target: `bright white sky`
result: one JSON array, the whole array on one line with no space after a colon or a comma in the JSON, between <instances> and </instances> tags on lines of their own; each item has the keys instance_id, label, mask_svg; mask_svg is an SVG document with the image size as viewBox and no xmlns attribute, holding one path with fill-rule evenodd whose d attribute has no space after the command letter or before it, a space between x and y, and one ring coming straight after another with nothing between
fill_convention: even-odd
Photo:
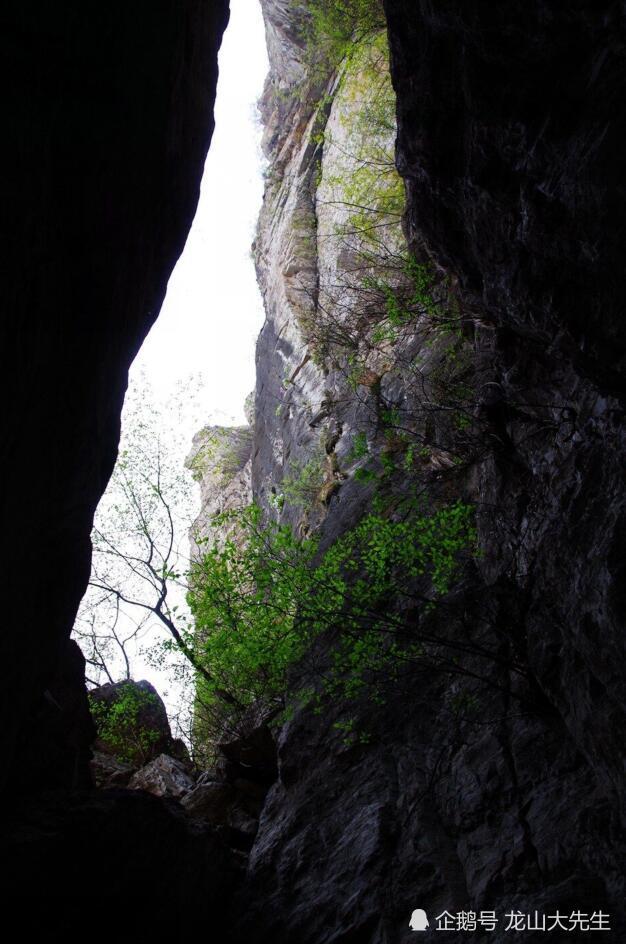
<instances>
[{"instance_id":1,"label":"bright white sky","mask_svg":"<svg viewBox=\"0 0 626 944\"><path fill-rule=\"evenodd\" d=\"M194 433L207 423L244 423L243 402L255 386L254 347L264 316L250 251L262 198L264 161L260 148L261 129L256 106L268 69L264 27L259 3L254 0L231 0L231 18L220 50L215 130L205 168L198 208L187 242L171 277L162 310L131 369L131 381L163 403L171 403L176 386L186 385L185 414L178 422L171 452L181 470ZM150 680L164 698L171 718L181 700L181 688L168 673L150 666L142 653L155 636L151 630L131 655L133 678ZM164 637L162 628L155 633Z\"/></svg>"},{"instance_id":2,"label":"bright white sky","mask_svg":"<svg viewBox=\"0 0 626 944\"><path fill-rule=\"evenodd\" d=\"M142 372L157 395L165 399L176 382L186 381L190 374L202 375L203 422L244 422L243 402L254 386L254 345L264 317L250 252L263 191L259 120L256 107L268 69L263 22L259 3L254 0L231 0L231 17L220 52L215 131L207 159L197 213L184 250L171 276L164 305L131 370L135 376Z\"/></svg>"}]
</instances>

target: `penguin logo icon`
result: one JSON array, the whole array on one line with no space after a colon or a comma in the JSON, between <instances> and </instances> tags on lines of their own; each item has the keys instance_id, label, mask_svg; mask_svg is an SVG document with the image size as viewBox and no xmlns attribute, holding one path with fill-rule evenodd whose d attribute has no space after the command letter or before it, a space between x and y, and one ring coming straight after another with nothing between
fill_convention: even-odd
<instances>
[{"instance_id":1,"label":"penguin logo icon","mask_svg":"<svg viewBox=\"0 0 626 944\"><path fill-rule=\"evenodd\" d=\"M425 931L429 926L429 922L425 911L421 909L415 909L412 913L409 928L413 931Z\"/></svg>"}]
</instances>

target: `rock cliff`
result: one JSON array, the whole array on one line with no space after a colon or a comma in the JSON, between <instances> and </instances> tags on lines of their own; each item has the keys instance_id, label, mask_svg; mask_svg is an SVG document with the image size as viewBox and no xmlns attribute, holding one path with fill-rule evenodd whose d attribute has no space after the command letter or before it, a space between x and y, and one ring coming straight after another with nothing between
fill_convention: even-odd
<instances>
[{"instance_id":1,"label":"rock cliff","mask_svg":"<svg viewBox=\"0 0 626 944\"><path fill-rule=\"evenodd\" d=\"M90 518L114 461L127 367L157 311L192 215L211 129L216 57L226 5L168 1L90 9L85 5L8 4L2 13L11 150L3 258L9 302L3 328L6 454L3 485L5 605L2 753L6 783L0 843L7 869L5 913L41 939L119 938L188 941L199 924L208 940L279 944L395 944L408 938L411 912L496 912L495 928L470 931L476 941L507 942L504 914L610 913L608 940L624 940L623 791L623 301L625 35L619 6L582 0L566 8L535 0L502 4L384 0L390 57L380 37L342 62L320 64L305 44L305 6L295 0L262 0L272 69L262 103L269 172L254 254L268 316L259 341L254 412L249 430L205 430L196 444L206 514L255 497L266 515L331 545L379 499L395 516L409 499L432 507L459 498L477 508L477 546L441 607L415 605L398 612L407 631L427 639L423 658L378 700L367 691L317 707L302 699L276 730L278 755L264 727L250 740L225 744L222 768L175 784L185 807L138 790L89 791L86 749L94 734L86 709L81 656L67 638L88 571ZM161 793L166 769L159 754L137 783ZM92 927L101 900L112 915L129 915L123 929ZM332 657L332 639L322 638L316 654L323 668ZM449 930L439 940L459 944L469 932ZM398 122L385 110L392 81ZM577 930L552 933L554 940L580 938ZM540 930L524 932L523 940L545 940Z\"/></svg>"},{"instance_id":2,"label":"rock cliff","mask_svg":"<svg viewBox=\"0 0 626 944\"><path fill-rule=\"evenodd\" d=\"M71 0L63 5L7 3L2 9L3 81L6 147L4 177L7 182L2 226L4 307L2 320L3 380L3 440L6 458L2 465L3 573L7 588L2 639L2 779L10 774L13 789L24 789L31 778L25 762L32 738L32 719L56 711L45 695L67 654L66 642L89 574L91 520L116 458L121 407L130 363L159 310L171 270L183 246L195 209L204 162L212 132L218 49L227 16L227 2L194 0L108 4L100 9Z\"/></svg>"},{"instance_id":3,"label":"rock cliff","mask_svg":"<svg viewBox=\"0 0 626 944\"><path fill-rule=\"evenodd\" d=\"M220 848L189 827L178 812L142 795L68 796L68 789L87 790L89 746L94 734L87 707L82 656L68 637L90 570L90 532L94 511L114 465L128 367L160 308L169 275L185 241L195 211L203 167L212 132L218 49L227 18L227 2L196 0L94 4L78 2L24 4L10 0L2 6L3 177L1 346L2 350L2 567L4 594L1 669L0 787L4 796L0 832L0 853L7 877L1 894L4 918L19 925L23 935L49 940L80 940L88 931L96 939L116 933L123 939L183 933L191 913L185 901L190 889L202 886L206 912L195 910L192 917L221 933L213 912L220 893ZM112 916L126 914L124 929L101 933L94 916L99 895Z\"/></svg>"},{"instance_id":4,"label":"rock cliff","mask_svg":"<svg viewBox=\"0 0 626 944\"><path fill-rule=\"evenodd\" d=\"M407 187L402 230L388 201L381 222L389 255L365 266L371 284L407 246L427 267L457 320L453 357L465 364L466 411L442 397L441 375L450 363L450 337L419 319L399 338L363 348L363 321L353 350L356 375L322 345L329 310L345 350L356 282L371 243L351 231L361 121L371 120L372 71L352 55L310 92L299 4L264 0L271 71L262 103L269 171L254 252L267 316L258 344L251 492L268 514L292 525L300 534L319 533L325 547L360 518L376 493L357 469L379 470L398 446L385 431L385 411L401 410L420 446L418 480L429 499L458 494L477 507L479 552L443 613L420 618L433 636L474 646L459 664L483 679L469 697L458 673L418 670L381 707L364 700L356 716L371 731L366 743L346 741L341 725L346 705L336 704L321 714L301 705L278 733L279 775L264 807L237 913L241 937L261 942L394 942L406 939L410 913L417 905L434 914L496 910L497 928L474 932L477 940L505 941L505 912L608 911L618 941L623 897L622 855L623 599L623 326L619 311L623 295L621 123L614 106L625 79L620 27L610 10L583 3L568 13L537 3L493 8L386 1L392 78L397 100L397 165ZM403 364L417 362L428 400L453 413L455 429L434 410L418 409ZM384 169L395 128L370 136L378 164L370 200L385 193ZM466 932L446 931L442 941L464 941ZM476 656L477 639L491 657ZM396 470L395 490L406 488Z\"/></svg>"},{"instance_id":5,"label":"rock cliff","mask_svg":"<svg viewBox=\"0 0 626 944\"><path fill-rule=\"evenodd\" d=\"M200 551L196 543L197 538L213 541L225 536L226 530L224 526L218 531L210 526L214 516L247 507L252 501L251 472L251 458L253 438L253 428L249 425L240 427L206 426L194 436L192 448L186 462L200 488L200 512L191 529L192 556L197 557Z\"/></svg>"}]
</instances>

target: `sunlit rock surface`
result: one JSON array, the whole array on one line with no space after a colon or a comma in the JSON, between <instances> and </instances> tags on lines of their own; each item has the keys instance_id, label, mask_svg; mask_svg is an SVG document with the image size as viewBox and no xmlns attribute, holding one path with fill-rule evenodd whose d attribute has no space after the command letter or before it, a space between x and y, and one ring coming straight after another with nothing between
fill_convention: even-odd
<instances>
[{"instance_id":1,"label":"sunlit rock surface","mask_svg":"<svg viewBox=\"0 0 626 944\"><path fill-rule=\"evenodd\" d=\"M305 537L325 522L328 540L355 522L369 496L349 478L355 462L351 454L356 433L365 430L370 438L377 438L378 421L376 396L363 388L360 399L354 396L347 370L325 356L318 341L321 320L336 317L341 335L349 286L377 273L375 266L365 266L366 239L349 232L355 197L350 191L355 170L384 157L393 168L394 114L383 38L377 55L357 54L348 68L321 80L308 74L298 4L262 3L269 37L270 74L260 105L265 126L264 149L269 160L264 198L254 248L258 279L267 316L258 340L252 485L254 499ZM374 85L390 92L389 124L384 131L365 127L365 111ZM402 244L400 214L376 220L389 254ZM373 387L389 371L394 359L391 355L385 364L369 363ZM383 173L372 175L372 190L385 186Z\"/></svg>"},{"instance_id":2,"label":"sunlit rock surface","mask_svg":"<svg viewBox=\"0 0 626 944\"><path fill-rule=\"evenodd\" d=\"M130 789L142 790L158 797L171 797L179 799L193 789L194 781L183 763L176 759L164 754L160 755L136 772L130 780L128 785Z\"/></svg>"},{"instance_id":3,"label":"sunlit rock surface","mask_svg":"<svg viewBox=\"0 0 626 944\"><path fill-rule=\"evenodd\" d=\"M251 482L251 465L253 442L253 428L249 426L236 427L206 426L194 436L192 447L186 463L199 485L200 497L200 510L190 530L193 557L198 558L206 548L223 539L234 531L226 523L217 530L213 524L215 517L228 512L236 512L249 506L253 500Z\"/></svg>"}]
</instances>

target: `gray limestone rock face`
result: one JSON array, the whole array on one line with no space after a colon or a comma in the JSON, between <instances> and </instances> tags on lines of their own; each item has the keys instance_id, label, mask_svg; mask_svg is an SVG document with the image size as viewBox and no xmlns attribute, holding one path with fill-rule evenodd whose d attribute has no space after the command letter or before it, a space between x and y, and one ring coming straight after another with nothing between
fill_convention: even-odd
<instances>
[{"instance_id":1,"label":"gray limestone rock face","mask_svg":"<svg viewBox=\"0 0 626 944\"><path fill-rule=\"evenodd\" d=\"M409 613L407 627L437 636L449 632L457 645L478 631L491 659L455 655L455 672L417 670L378 707L364 699L348 712L369 734L365 742L347 742L342 732L348 706L336 703L320 714L298 704L278 737L278 779L268 794L235 910L238 935L261 944L400 944L408 939L412 910L423 907L431 919L443 912L495 910L499 920L493 931L476 931L475 939L507 944L506 913L610 912L613 941L624 934L623 823L623 518L623 254L622 121L613 104L625 78L616 13L587 2L568 12L541 3L467 7L453 0L442 5L386 0L393 85L397 95L397 164L406 184L405 235L413 252L426 254L459 301L465 349L471 350L481 443L461 475L452 478L445 448L431 450L420 467L430 495L459 494L477 505L479 553L447 605L445 615ZM305 327L335 302L329 287L344 280L355 256L325 237L343 222L334 189L349 171L335 154L351 150L351 106L341 80L331 81L317 128L300 97L287 94L300 81L299 4L266 0L272 82L263 99L269 174L254 252L267 316L258 346L251 490L266 511L306 533L317 528L324 546L356 522L373 495L353 481L349 441L355 430L365 430L369 449L382 451L370 404L347 411L340 378L311 355ZM325 431L344 475L328 501L307 516L276 502L285 476L314 457ZM412 349L426 382L441 368L442 351L417 332ZM389 371L378 388L392 401L407 393ZM479 673L482 683L468 700L462 672ZM468 933L454 930L438 934L443 944L462 944Z\"/></svg>"},{"instance_id":2,"label":"gray limestone rock face","mask_svg":"<svg viewBox=\"0 0 626 944\"><path fill-rule=\"evenodd\" d=\"M426 239L434 256L457 276L470 305L482 314L475 345L491 363L492 375L480 402L494 443L477 470L480 505L481 576L487 588L506 584L524 612L517 638L537 682L597 780L599 790L623 809L623 772L624 667L623 522L625 508L623 399L626 340L620 302L624 289L622 228L626 208L621 182L624 118L611 104L626 86L623 64L612 40L620 31L614 11L586 3L562 15L541 2L508 6L496 16L482 3L469 18L450 2L436 14L400 0L387 0L393 75L398 101L398 163L407 185L409 239ZM453 70L443 80L436 65L445 51L456 49ZM502 44L472 41L486 23ZM511 37L520 31L533 36L511 46ZM454 117L445 127L438 121L442 110ZM532 70L521 65L532 46ZM516 87L515 97L508 101L505 90Z\"/></svg>"},{"instance_id":3,"label":"gray limestone rock face","mask_svg":"<svg viewBox=\"0 0 626 944\"><path fill-rule=\"evenodd\" d=\"M190 815L204 819L209 822L216 824L226 823L227 815L234 801L234 792L232 786L226 782L214 781L207 781L196 785L193 789L189 791L182 801L182 805Z\"/></svg>"},{"instance_id":4,"label":"gray limestone rock face","mask_svg":"<svg viewBox=\"0 0 626 944\"><path fill-rule=\"evenodd\" d=\"M269 47L271 74L284 93L278 98L268 85L261 111L268 131L275 123L282 135L267 134L265 144L269 170L254 248L258 278L267 317L258 341L252 488L255 499L273 516L305 536L319 528L333 505L329 530L336 535L358 516L357 507L367 500L366 490L348 481L354 437L365 430L371 440L379 426L378 403L373 389L395 364L392 350L363 358L361 375L369 374L356 397L344 351L338 363L324 338L355 334L354 325L345 314L351 300L362 294L363 283L380 273L366 236L355 233L352 217L363 191L383 194L386 173L399 193L403 188L393 166L393 102L382 36L375 56L362 53L328 79L323 90L313 90L280 71L285 56L308 66L301 33L295 28L300 14L297 5L280 4L280 16L292 15L292 30L281 30L282 54ZM397 255L403 240L399 213L377 216L378 246L384 242L387 259ZM366 127L374 89L383 100L388 90L389 112L385 127ZM356 190L352 185L356 174L377 161L386 168L366 177L361 173ZM277 15L273 3L265 5L266 21Z\"/></svg>"},{"instance_id":5,"label":"gray limestone rock face","mask_svg":"<svg viewBox=\"0 0 626 944\"><path fill-rule=\"evenodd\" d=\"M247 853L252 846L259 826L259 816L263 808L268 791L277 776L276 759L276 745L267 727L258 727L246 736L218 745L219 756L216 765L199 776L194 787L181 801L186 812L192 817L211 824L219 829L224 840L233 848Z\"/></svg>"},{"instance_id":6,"label":"gray limestone rock face","mask_svg":"<svg viewBox=\"0 0 626 944\"><path fill-rule=\"evenodd\" d=\"M135 790L142 790L159 797L170 797L178 800L194 788L194 780L190 775L187 767L177 760L162 753L149 763L135 772L128 783L129 788Z\"/></svg>"},{"instance_id":7,"label":"gray limestone rock face","mask_svg":"<svg viewBox=\"0 0 626 944\"><path fill-rule=\"evenodd\" d=\"M135 772L135 767L109 754L95 750L90 763L90 768L95 786L99 788L125 787Z\"/></svg>"},{"instance_id":8,"label":"gray limestone rock face","mask_svg":"<svg viewBox=\"0 0 626 944\"><path fill-rule=\"evenodd\" d=\"M190 530L193 558L201 556L203 546L210 546L229 534L234 534L235 530L222 525L217 531L212 525L213 517L224 513L246 508L252 503L251 466L253 443L253 430L251 426L235 427L207 426L194 436L192 447L186 463L200 487L200 510Z\"/></svg>"}]
</instances>

